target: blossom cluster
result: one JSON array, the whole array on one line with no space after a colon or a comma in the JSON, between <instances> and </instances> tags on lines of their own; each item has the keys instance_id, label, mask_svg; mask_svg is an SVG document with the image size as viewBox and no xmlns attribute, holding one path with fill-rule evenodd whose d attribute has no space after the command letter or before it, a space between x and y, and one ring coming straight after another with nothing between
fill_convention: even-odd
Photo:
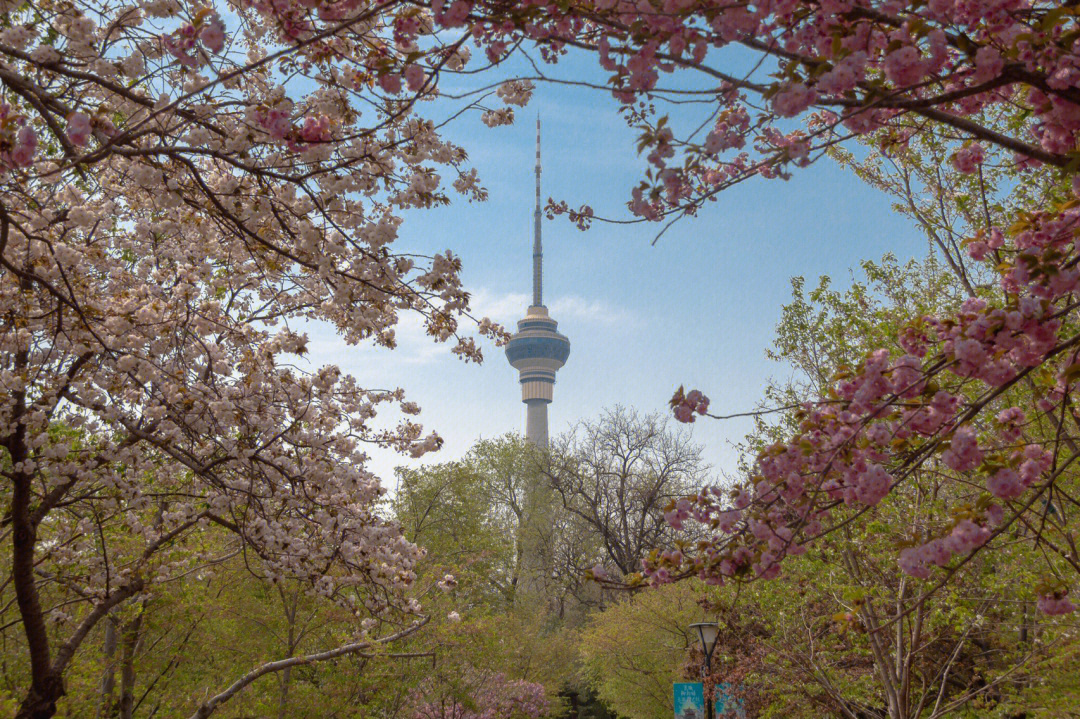
<instances>
[{"instance_id":1,"label":"blossom cluster","mask_svg":"<svg viewBox=\"0 0 1080 719\"><path fill-rule=\"evenodd\" d=\"M1037 603L1038 610L1048 615L1059 615L1068 614L1076 610L1076 607L1065 594L1048 594L1040 597Z\"/></svg>"},{"instance_id":2,"label":"blossom cluster","mask_svg":"<svg viewBox=\"0 0 1080 719\"><path fill-rule=\"evenodd\" d=\"M184 24L175 31L161 36L162 45L165 51L184 67L195 68L207 61L206 57L198 52L200 45L212 54L220 54L225 48L225 26L219 14L207 6L196 11L193 21Z\"/></svg>"},{"instance_id":3,"label":"blossom cluster","mask_svg":"<svg viewBox=\"0 0 1080 719\"><path fill-rule=\"evenodd\" d=\"M709 399L698 390L692 390L686 394L681 386L669 402L675 417L679 422L692 423L695 419L695 415L706 415L709 405Z\"/></svg>"},{"instance_id":4,"label":"blossom cluster","mask_svg":"<svg viewBox=\"0 0 1080 719\"><path fill-rule=\"evenodd\" d=\"M6 103L0 103L0 170L7 168L26 168L32 163L37 150L38 142L38 137L33 127L26 123L26 118L15 112L13 107Z\"/></svg>"}]
</instances>

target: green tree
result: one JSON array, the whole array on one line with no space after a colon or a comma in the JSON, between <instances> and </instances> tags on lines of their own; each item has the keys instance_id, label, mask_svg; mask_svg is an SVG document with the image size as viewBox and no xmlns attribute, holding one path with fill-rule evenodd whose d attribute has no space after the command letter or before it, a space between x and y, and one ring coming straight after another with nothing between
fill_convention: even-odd
<instances>
[{"instance_id":1,"label":"green tree","mask_svg":"<svg viewBox=\"0 0 1080 719\"><path fill-rule=\"evenodd\" d=\"M582 674L601 699L621 717L628 719L651 719L673 715L672 683L684 680L687 666L698 640L689 630L689 625L707 617L702 605L706 595L702 586L694 582L686 582L624 596L591 618L581 634Z\"/></svg>"}]
</instances>

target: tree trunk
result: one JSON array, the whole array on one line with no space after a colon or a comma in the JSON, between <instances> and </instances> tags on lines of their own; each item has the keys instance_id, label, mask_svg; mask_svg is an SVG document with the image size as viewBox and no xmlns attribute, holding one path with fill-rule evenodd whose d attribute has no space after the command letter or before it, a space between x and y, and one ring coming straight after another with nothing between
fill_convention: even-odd
<instances>
[{"instance_id":1,"label":"tree trunk","mask_svg":"<svg viewBox=\"0 0 1080 719\"><path fill-rule=\"evenodd\" d=\"M106 664L100 683L98 717L102 719L110 714L113 703L113 694L115 687L115 655L117 647L117 619L110 614L105 626L103 652Z\"/></svg>"},{"instance_id":2,"label":"tree trunk","mask_svg":"<svg viewBox=\"0 0 1080 719\"><path fill-rule=\"evenodd\" d=\"M12 527L12 561L11 574L30 661L30 686L15 719L49 719L56 713L56 703L64 693L62 677L53 670L47 629L34 575L34 562L37 526L31 514L33 474L20 470L20 465L30 458L25 433L25 425L20 421L26 411L25 392L14 392L12 413L15 429L1 440L12 462L12 494L10 512ZM29 352L21 350L16 353L15 369L25 368Z\"/></svg>"},{"instance_id":3,"label":"tree trunk","mask_svg":"<svg viewBox=\"0 0 1080 719\"><path fill-rule=\"evenodd\" d=\"M299 590L295 591L291 599L291 607L283 589L279 586L279 593L288 623L287 652L287 657L291 657L295 654L298 643L296 636L296 621L299 599ZM289 693L291 682L291 674L292 666L284 668L280 675L280 691L278 713L278 719L286 719L288 714Z\"/></svg>"},{"instance_id":4,"label":"tree trunk","mask_svg":"<svg viewBox=\"0 0 1080 719\"><path fill-rule=\"evenodd\" d=\"M141 625L145 608L124 627L120 695L114 715L122 719L131 719L134 705L135 666L134 661L142 642Z\"/></svg>"},{"instance_id":5,"label":"tree trunk","mask_svg":"<svg viewBox=\"0 0 1080 719\"><path fill-rule=\"evenodd\" d=\"M19 710L13 719L51 719L55 714L57 709L56 704L59 699L65 693L61 679L55 676L50 676L35 682L21 704Z\"/></svg>"},{"instance_id":6,"label":"tree trunk","mask_svg":"<svg viewBox=\"0 0 1080 719\"><path fill-rule=\"evenodd\" d=\"M281 685L278 714L279 719L286 719L288 712L288 699L291 676L291 666L282 671L280 683Z\"/></svg>"}]
</instances>

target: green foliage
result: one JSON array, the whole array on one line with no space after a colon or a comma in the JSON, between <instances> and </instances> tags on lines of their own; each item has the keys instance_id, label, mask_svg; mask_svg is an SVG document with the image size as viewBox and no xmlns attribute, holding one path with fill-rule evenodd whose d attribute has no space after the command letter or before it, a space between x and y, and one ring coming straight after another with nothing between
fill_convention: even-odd
<instances>
[{"instance_id":1,"label":"green foliage","mask_svg":"<svg viewBox=\"0 0 1080 719\"><path fill-rule=\"evenodd\" d=\"M691 650L697 640L689 634L688 625L703 618L704 611L701 605L704 595L702 587L694 582L685 582L652 590L640 591L626 597L593 617L581 634L581 650L584 676L604 702L626 719L650 719L673 715L671 682L686 680L685 666Z\"/></svg>"},{"instance_id":2,"label":"green foliage","mask_svg":"<svg viewBox=\"0 0 1080 719\"><path fill-rule=\"evenodd\" d=\"M885 255L880 262L865 261L860 264L863 279L852 281L846 290L836 289L828 276L820 277L816 287L808 291L804 277L792 278L792 301L783 307L772 347L765 353L769 359L791 365L803 379L784 389L792 393L823 392L838 368L855 366L870 348L884 347L899 350L897 341L903 319L946 312L959 306L965 297L954 276L931 254L922 261L911 260L902 264L892 255Z\"/></svg>"},{"instance_id":3,"label":"green foliage","mask_svg":"<svg viewBox=\"0 0 1080 719\"><path fill-rule=\"evenodd\" d=\"M515 525L505 513L494 511L488 478L467 463L450 463L413 470L398 469L398 485L392 507L406 537L424 547L428 553L425 571L434 576L449 573L457 578L462 596L468 604L482 604L486 601L506 601L512 599L515 578L514 545L506 539L514 537Z\"/></svg>"}]
</instances>

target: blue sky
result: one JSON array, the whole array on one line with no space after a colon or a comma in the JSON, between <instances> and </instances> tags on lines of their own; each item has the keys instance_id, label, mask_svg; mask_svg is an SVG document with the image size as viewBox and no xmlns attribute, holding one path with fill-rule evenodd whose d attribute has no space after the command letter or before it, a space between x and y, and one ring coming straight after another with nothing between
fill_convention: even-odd
<instances>
[{"instance_id":1,"label":"blue sky","mask_svg":"<svg viewBox=\"0 0 1080 719\"><path fill-rule=\"evenodd\" d=\"M790 299L789 277L829 275L844 286L859 261L892 252L902 259L926 254L926 241L908 222L890 209L890 199L825 159L787 180L753 180L727 191L695 217L681 220L653 246L657 224L620 225L599 223L583 233L563 218L543 222L545 302L571 343L571 356L559 374L549 418L552 435L619 403L643 411L667 411L667 401L678 384L700 388L712 399L712 411L723 414L749 410L760 401L768 377L784 377L788 369L764 358L783 304ZM539 112L543 125L543 196L591 206L601 215L628 218L625 202L645 163L635 152L636 133L624 124L611 97L595 90L544 84L510 127L486 128L475 113L448 126L445 136L465 147L491 195L488 201L407 214L396 249L428 253L452 248L464 261L463 280L474 297L474 308L511 328L523 314L530 297L535 117ZM397 350L347 346L330 332L310 331L312 364L336 363L369 387L402 387L423 409L420 420L445 438L445 448L421 461L447 461L461 456L477 440L523 429L524 411L515 374L499 348L486 344L484 365L465 364L423 336L417 322L402 325ZM733 446L751 427L748 421L697 421L692 434L717 472L733 472L738 458ZM416 463L391 453L374 453L373 467L392 488L394 465ZM571 61L560 68L563 73L591 73L590 66Z\"/></svg>"}]
</instances>

